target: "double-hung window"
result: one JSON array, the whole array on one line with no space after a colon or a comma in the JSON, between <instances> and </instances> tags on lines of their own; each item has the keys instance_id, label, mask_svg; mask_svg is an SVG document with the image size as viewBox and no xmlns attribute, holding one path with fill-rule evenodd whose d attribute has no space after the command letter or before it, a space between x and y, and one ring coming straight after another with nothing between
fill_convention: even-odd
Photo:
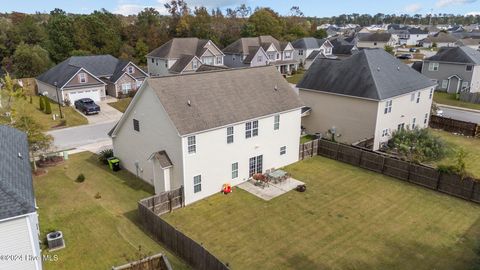
<instances>
[{"instance_id":1,"label":"double-hung window","mask_svg":"<svg viewBox=\"0 0 480 270\"><path fill-rule=\"evenodd\" d=\"M303 54L303 50L299 50L298 54L300 55L298 56L303 56L304 52Z\"/></svg>"},{"instance_id":2,"label":"double-hung window","mask_svg":"<svg viewBox=\"0 0 480 270\"><path fill-rule=\"evenodd\" d=\"M250 138L256 136L258 136L258 120L257 120L250 122L246 122L245 127L246 131L245 132L245 136L246 138Z\"/></svg>"},{"instance_id":3,"label":"double-hung window","mask_svg":"<svg viewBox=\"0 0 480 270\"><path fill-rule=\"evenodd\" d=\"M280 115L275 115L274 118L274 130L279 130L280 124Z\"/></svg>"},{"instance_id":4,"label":"double-hung window","mask_svg":"<svg viewBox=\"0 0 480 270\"><path fill-rule=\"evenodd\" d=\"M412 129L415 129L416 125L416 118L413 118L412 121Z\"/></svg>"},{"instance_id":5,"label":"double-hung window","mask_svg":"<svg viewBox=\"0 0 480 270\"><path fill-rule=\"evenodd\" d=\"M384 129L382 132L382 137L384 137L388 136L389 132L389 129Z\"/></svg>"},{"instance_id":6,"label":"double-hung window","mask_svg":"<svg viewBox=\"0 0 480 270\"><path fill-rule=\"evenodd\" d=\"M232 179L234 179L238 178L238 162L234 163L231 165L232 173Z\"/></svg>"},{"instance_id":7,"label":"double-hung window","mask_svg":"<svg viewBox=\"0 0 480 270\"><path fill-rule=\"evenodd\" d=\"M285 155L286 153L286 146L282 146L281 148L280 146L280 155Z\"/></svg>"},{"instance_id":8,"label":"double-hung window","mask_svg":"<svg viewBox=\"0 0 480 270\"><path fill-rule=\"evenodd\" d=\"M87 83L87 77L86 73L82 73L84 72L80 73L79 74L79 82L82 83Z\"/></svg>"},{"instance_id":9,"label":"double-hung window","mask_svg":"<svg viewBox=\"0 0 480 270\"><path fill-rule=\"evenodd\" d=\"M426 113L424 119L424 124L426 125L428 121L428 117L429 115L430 114Z\"/></svg>"},{"instance_id":10,"label":"double-hung window","mask_svg":"<svg viewBox=\"0 0 480 270\"><path fill-rule=\"evenodd\" d=\"M189 136L187 139L188 150L188 154L192 154L196 153L196 137L194 136Z\"/></svg>"},{"instance_id":11,"label":"double-hung window","mask_svg":"<svg viewBox=\"0 0 480 270\"><path fill-rule=\"evenodd\" d=\"M392 109L392 100L387 100L389 101L386 101L384 110L384 114L391 113Z\"/></svg>"},{"instance_id":12,"label":"double-hung window","mask_svg":"<svg viewBox=\"0 0 480 270\"><path fill-rule=\"evenodd\" d=\"M433 62L429 63L429 71L438 71L439 69L439 63L438 63Z\"/></svg>"},{"instance_id":13,"label":"double-hung window","mask_svg":"<svg viewBox=\"0 0 480 270\"><path fill-rule=\"evenodd\" d=\"M197 193L201 191L201 175L196 175L198 176L194 176L193 180L194 184L194 193Z\"/></svg>"},{"instance_id":14,"label":"double-hung window","mask_svg":"<svg viewBox=\"0 0 480 270\"><path fill-rule=\"evenodd\" d=\"M431 89L430 90L429 95L429 99L432 99L434 90L433 88Z\"/></svg>"},{"instance_id":15,"label":"double-hung window","mask_svg":"<svg viewBox=\"0 0 480 270\"><path fill-rule=\"evenodd\" d=\"M420 98L421 92L418 92L417 95L416 103L419 103L420 102Z\"/></svg>"},{"instance_id":16,"label":"double-hung window","mask_svg":"<svg viewBox=\"0 0 480 270\"><path fill-rule=\"evenodd\" d=\"M227 127L227 144L230 144L234 142L234 128L232 125L231 127Z\"/></svg>"}]
</instances>

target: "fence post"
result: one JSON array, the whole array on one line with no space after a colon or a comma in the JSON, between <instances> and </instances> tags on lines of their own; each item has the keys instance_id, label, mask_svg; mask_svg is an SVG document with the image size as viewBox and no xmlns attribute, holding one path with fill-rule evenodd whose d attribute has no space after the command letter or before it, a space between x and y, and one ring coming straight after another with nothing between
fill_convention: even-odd
<instances>
[{"instance_id":1,"label":"fence post","mask_svg":"<svg viewBox=\"0 0 480 270\"><path fill-rule=\"evenodd\" d=\"M382 159L382 163L381 172L383 175L385 167L385 163L386 157L382 156L381 155Z\"/></svg>"},{"instance_id":2,"label":"fence post","mask_svg":"<svg viewBox=\"0 0 480 270\"><path fill-rule=\"evenodd\" d=\"M302 144L302 160L304 160L305 152L305 144Z\"/></svg>"},{"instance_id":3,"label":"fence post","mask_svg":"<svg viewBox=\"0 0 480 270\"><path fill-rule=\"evenodd\" d=\"M340 145L341 144L337 143L337 147L335 155L335 160L338 160L338 156Z\"/></svg>"},{"instance_id":4,"label":"fence post","mask_svg":"<svg viewBox=\"0 0 480 270\"><path fill-rule=\"evenodd\" d=\"M152 196L151 200L152 204L152 212L156 213L155 212L155 199L154 201L155 196Z\"/></svg>"},{"instance_id":5,"label":"fence post","mask_svg":"<svg viewBox=\"0 0 480 270\"><path fill-rule=\"evenodd\" d=\"M311 144L311 157L313 157L314 143L314 141L312 141Z\"/></svg>"},{"instance_id":6,"label":"fence post","mask_svg":"<svg viewBox=\"0 0 480 270\"><path fill-rule=\"evenodd\" d=\"M361 164L362 159L364 151L365 150L360 150L360 152L358 160L358 166L362 165Z\"/></svg>"},{"instance_id":7,"label":"fence post","mask_svg":"<svg viewBox=\"0 0 480 270\"><path fill-rule=\"evenodd\" d=\"M410 182L411 170L411 168L413 165L409 163L408 165L407 176L407 181Z\"/></svg>"},{"instance_id":8,"label":"fence post","mask_svg":"<svg viewBox=\"0 0 480 270\"><path fill-rule=\"evenodd\" d=\"M472 201L473 197L476 184L476 181L473 181L472 184L471 192L470 193L469 200Z\"/></svg>"},{"instance_id":9,"label":"fence post","mask_svg":"<svg viewBox=\"0 0 480 270\"><path fill-rule=\"evenodd\" d=\"M181 200L181 207L185 207L185 200L184 187L182 184L180 188Z\"/></svg>"},{"instance_id":10,"label":"fence post","mask_svg":"<svg viewBox=\"0 0 480 270\"><path fill-rule=\"evenodd\" d=\"M439 188L440 183L442 174L443 173L439 172L437 179L436 187L435 190L438 190Z\"/></svg>"}]
</instances>

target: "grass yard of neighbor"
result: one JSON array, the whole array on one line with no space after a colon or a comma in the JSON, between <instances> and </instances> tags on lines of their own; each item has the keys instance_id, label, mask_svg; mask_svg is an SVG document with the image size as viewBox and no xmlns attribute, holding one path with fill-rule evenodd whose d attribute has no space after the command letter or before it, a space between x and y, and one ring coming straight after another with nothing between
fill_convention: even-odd
<instances>
[{"instance_id":1,"label":"grass yard of neighbor","mask_svg":"<svg viewBox=\"0 0 480 270\"><path fill-rule=\"evenodd\" d=\"M33 178L37 203L39 208L39 222L42 238L51 230L62 230L67 248L49 253L45 247L43 254L58 255L58 261L44 261L45 270L66 269L107 269L127 263L126 257L136 260L139 245L142 245L142 253L147 253L151 255L161 252L166 254L174 269L189 269L186 265L143 232L138 224L137 209L138 200L153 195L153 188L126 171L112 172L105 165L100 165L94 154L86 152L74 155L64 164L50 169L47 175ZM83 183L78 183L74 181L81 172L87 177ZM101 195L100 199L94 198L97 193Z\"/></svg>"},{"instance_id":2,"label":"grass yard of neighbor","mask_svg":"<svg viewBox=\"0 0 480 270\"><path fill-rule=\"evenodd\" d=\"M28 95L25 99L21 98L17 98L14 103L13 107L17 112L21 112L32 117L35 121L42 125L46 130L51 129L59 125L61 122L58 104L51 101L52 114L46 114L40 110L39 105L39 96L35 95L32 98L32 105L29 101L30 97ZM64 116L64 120L66 120L66 126L63 127L69 127L81 125L88 124L88 120L84 116L79 113L72 107L65 107L67 106L61 108ZM53 113L59 116L53 121L52 115Z\"/></svg>"},{"instance_id":3,"label":"grass yard of neighbor","mask_svg":"<svg viewBox=\"0 0 480 270\"><path fill-rule=\"evenodd\" d=\"M126 110L132 99L133 98L129 97L127 98L119 99L119 100L115 102L109 103L107 104L109 105L121 112L124 113Z\"/></svg>"},{"instance_id":4,"label":"grass yard of neighbor","mask_svg":"<svg viewBox=\"0 0 480 270\"><path fill-rule=\"evenodd\" d=\"M314 135L307 134L307 135L301 137L300 140L300 144L303 144L310 141L314 140L317 137Z\"/></svg>"},{"instance_id":5,"label":"grass yard of neighbor","mask_svg":"<svg viewBox=\"0 0 480 270\"><path fill-rule=\"evenodd\" d=\"M435 91L433 99L436 103L441 104L460 107L471 109L473 109L480 110L480 104L471 103L462 101L456 99L456 95L455 94L451 94L444 92Z\"/></svg>"},{"instance_id":6,"label":"grass yard of neighbor","mask_svg":"<svg viewBox=\"0 0 480 270\"><path fill-rule=\"evenodd\" d=\"M308 190L304 193L293 191L267 202L238 188L228 195L215 195L166 215L166 220L186 234L202 244L216 256L230 265L232 269L461 269L472 269L480 267L480 206L372 172L322 157L315 157L286 167L293 177L306 183Z\"/></svg>"},{"instance_id":7,"label":"grass yard of neighbor","mask_svg":"<svg viewBox=\"0 0 480 270\"><path fill-rule=\"evenodd\" d=\"M305 71L303 70L298 70L296 74L289 76L285 79L290 83L295 84L298 84L300 82L304 75Z\"/></svg>"},{"instance_id":8,"label":"grass yard of neighbor","mask_svg":"<svg viewBox=\"0 0 480 270\"><path fill-rule=\"evenodd\" d=\"M467 157L465 159L467 171L471 173L476 178L480 179L480 139L476 138L459 135L455 135L444 131L431 129L432 133L440 137L450 145L448 146L454 149L447 156L441 160L431 165L444 164L452 164L455 162L456 154L455 150L463 149L467 153Z\"/></svg>"}]
</instances>

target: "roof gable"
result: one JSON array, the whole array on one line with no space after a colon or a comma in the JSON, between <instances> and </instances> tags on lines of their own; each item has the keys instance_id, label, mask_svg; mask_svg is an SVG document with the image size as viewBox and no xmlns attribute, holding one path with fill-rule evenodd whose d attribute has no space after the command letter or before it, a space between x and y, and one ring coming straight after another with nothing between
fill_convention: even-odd
<instances>
[{"instance_id":1,"label":"roof gable","mask_svg":"<svg viewBox=\"0 0 480 270\"><path fill-rule=\"evenodd\" d=\"M426 60L431 61L439 61L457 63L462 63L469 64L480 65L480 52L473 49L467 46L460 47L441 47L437 54L433 56L426 59Z\"/></svg>"}]
</instances>

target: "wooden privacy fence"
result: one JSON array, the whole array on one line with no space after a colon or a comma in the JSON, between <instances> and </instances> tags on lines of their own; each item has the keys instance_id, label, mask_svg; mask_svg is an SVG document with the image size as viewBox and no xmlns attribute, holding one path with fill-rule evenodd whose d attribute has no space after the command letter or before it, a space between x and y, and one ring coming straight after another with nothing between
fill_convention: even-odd
<instances>
[{"instance_id":1,"label":"wooden privacy fence","mask_svg":"<svg viewBox=\"0 0 480 270\"><path fill-rule=\"evenodd\" d=\"M112 270L171 270L173 269L170 264L166 256L160 253L137 261L125 264L121 266L116 267L112 267Z\"/></svg>"},{"instance_id":2,"label":"wooden privacy fence","mask_svg":"<svg viewBox=\"0 0 480 270\"><path fill-rule=\"evenodd\" d=\"M460 93L459 99L462 101L471 103L475 103L480 104L480 95L479 93L461 92Z\"/></svg>"},{"instance_id":3,"label":"wooden privacy fence","mask_svg":"<svg viewBox=\"0 0 480 270\"><path fill-rule=\"evenodd\" d=\"M470 122L462 121L454 119L432 115L430 118L429 126L432 128L446 130L444 131L458 133L467 136L480 136L480 130L478 124Z\"/></svg>"},{"instance_id":4,"label":"wooden privacy fence","mask_svg":"<svg viewBox=\"0 0 480 270\"><path fill-rule=\"evenodd\" d=\"M461 176L441 173L434 168L405 161L386 155L377 152L365 150L352 146L325 140L314 140L316 141L307 142L305 148L301 144L300 149L300 159L306 158L317 154L326 157L379 173L434 190L477 203L480 203L480 183L474 180L468 179L461 179ZM305 155L302 149L312 149L318 152L310 155Z\"/></svg>"},{"instance_id":5,"label":"wooden privacy fence","mask_svg":"<svg viewBox=\"0 0 480 270\"><path fill-rule=\"evenodd\" d=\"M142 200L138 202L138 210L141 224L156 240L162 243L177 255L191 265L194 269L205 270L228 270L229 268L201 245L182 233L167 222L161 218L161 214L183 206L183 188L169 192L164 193L148 198Z\"/></svg>"}]
</instances>

